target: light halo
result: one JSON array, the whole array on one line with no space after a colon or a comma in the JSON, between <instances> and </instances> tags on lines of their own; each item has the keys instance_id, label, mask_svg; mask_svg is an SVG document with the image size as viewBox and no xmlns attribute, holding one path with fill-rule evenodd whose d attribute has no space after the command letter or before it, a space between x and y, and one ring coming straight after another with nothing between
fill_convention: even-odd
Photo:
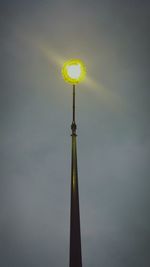
<instances>
[{"instance_id":1,"label":"light halo","mask_svg":"<svg viewBox=\"0 0 150 267\"><path fill-rule=\"evenodd\" d=\"M86 68L84 63L79 59L73 59L66 61L63 66L62 69L62 75L65 81L72 84L77 84L84 80L84 79L86 75Z\"/></svg>"}]
</instances>

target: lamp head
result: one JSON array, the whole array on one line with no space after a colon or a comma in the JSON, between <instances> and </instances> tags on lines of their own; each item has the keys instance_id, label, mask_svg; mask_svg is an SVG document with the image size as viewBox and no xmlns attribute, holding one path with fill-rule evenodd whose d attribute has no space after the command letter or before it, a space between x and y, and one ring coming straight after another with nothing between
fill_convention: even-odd
<instances>
[{"instance_id":1,"label":"lamp head","mask_svg":"<svg viewBox=\"0 0 150 267\"><path fill-rule=\"evenodd\" d=\"M76 84L82 81L83 80L84 80L86 73L86 69L84 64L81 60L77 59L72 59L64 63L62 70L62 75L65 81L72 84Z\"/></svg>"}]
</instances>

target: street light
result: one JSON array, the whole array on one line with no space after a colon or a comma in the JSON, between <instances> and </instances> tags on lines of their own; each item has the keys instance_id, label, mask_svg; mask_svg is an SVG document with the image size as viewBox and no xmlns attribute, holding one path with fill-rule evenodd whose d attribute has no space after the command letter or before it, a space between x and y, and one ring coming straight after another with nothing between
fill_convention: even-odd
<instances>
[{"instance_id":1,"label":"street light","mask_svg":"<svg viewBox=\"0 0 150 267\"><path fill-rule=\"evenodd\" d=\"M77 156L76 137L76 128L77 128L75 120L75 85L79 83L83 80L84 80L86 73L86 69L84 64L81 60L77 59L72 59L64 63L62 70L62 74L65 81L73 85L73 117L71 126L72 134L72 151L71 172L71 199L70 220L70 250L69 267L82 267L82 261L81 242L80 221L79 201L78 182Z\"/></svg>"},{"instance_id":2,"label":"street light","mask_svg":"<svg viewBox=\"0 0 150 267\"><path fill-rule=\"evenodd\" d=\"M62 74L65 81L72 84L76 84L82 81L83 80L84 80L86 73L86 69L84 64L81 60L77 59L72 59L64 63L62 70Z\"/></svg>"}]
</instances>

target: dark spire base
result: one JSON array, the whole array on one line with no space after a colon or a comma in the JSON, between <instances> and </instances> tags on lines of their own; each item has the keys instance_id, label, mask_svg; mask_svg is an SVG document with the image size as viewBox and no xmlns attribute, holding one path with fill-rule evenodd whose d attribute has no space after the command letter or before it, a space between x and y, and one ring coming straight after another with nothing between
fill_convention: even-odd
<instances>
[{"instance_id":1,"label":"dark spire base","mask_svg":"<svg viewBox=\"0 0 150 267\"><path fill-rule=\"evenodd\" d=\"M81 243L81 239L80 224L80 220L79 201L78 180L78 176L77 159L77 152L76 137L76 133L74 132L72 132L72 157L71 176L71 204L70 223L70 258L69 267L82 267L82 262Z\"/></svg>"}]
</instances>

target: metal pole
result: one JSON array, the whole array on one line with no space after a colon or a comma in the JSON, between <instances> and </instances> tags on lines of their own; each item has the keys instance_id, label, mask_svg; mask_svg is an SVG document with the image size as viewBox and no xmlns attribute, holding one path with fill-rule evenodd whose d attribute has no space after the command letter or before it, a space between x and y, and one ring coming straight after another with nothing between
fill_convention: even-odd
<instances>
[{"instance_id":1,"label":"metal pole","mask_svg":"<svg viewBox=\"0 0 150 267\"><path fill-rule=\"evenodd\" d=\"M73 85L73 122L75 122L75 85Z\"/></svg>"},{"instance_id":2,"label":"metal pole","mask_svg":"<svg viewBox=\"0 0 150 267\"><path fill-rule=\"evenodd\" d=\"M72 131L72 135L76 135L76 128L77 128L75 120L75 84L73 84L73 118L71 127Z\"/></svg>"},{"instance_id":3,"label":"metal pole","mask_svg":"<svg viewBox=\"0 0 150 267\"><path fill-rule=\"evenodd\" d=\"M70 221L70 252L69 267L82 267L82 260L81 243L80 222L79 200L78 183L78 178L77 157L77 153L76 136L76 131L75 112L75 85L73 85L73 119L71 127L72 131L72 151L71 172L71 200Z\"/></svg>"}]
</instances>

